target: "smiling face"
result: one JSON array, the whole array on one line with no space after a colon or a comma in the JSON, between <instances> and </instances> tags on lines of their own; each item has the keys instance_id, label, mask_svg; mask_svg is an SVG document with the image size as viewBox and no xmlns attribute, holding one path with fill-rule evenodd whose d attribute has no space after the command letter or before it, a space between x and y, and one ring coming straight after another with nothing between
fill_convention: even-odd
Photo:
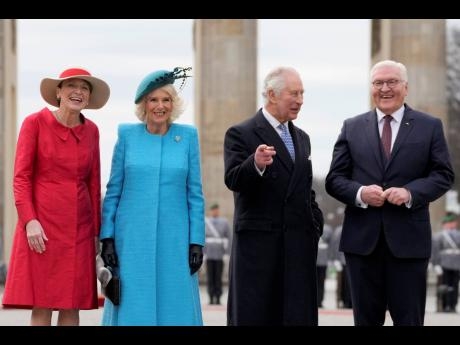
<instances>
[{"instance_id":1,"label":"smiling face","mask_svg":"<svg viewBox=\"0 0 460 345\"><path fill-rule=\"evenodd\" d=\"M154 90L148 94L145 98L145 103L146 121L148 126L152 126L158 128L162 128L166 129L168 126L168 121L171 115L173 108L173 103L171 95L163 89L159 88Z\"/></svg>"},{"instance_id":2,"label":"smiling face","mask_svg":"<svg viewBox=\"0 0 460 345\"><path fill-rule=\"evenodd\" d=\"M386 114L392 114L402 106L408 93L407 81L403 80L400 69L395 66L383 66L376 69L371 76L372 87L371 85L371 94L376 107ZM389 88L388 84L395 84Z\"/></svg>"},{"instance_id":3,"label":"smiling face","mask_svg":"<svg viewBox=\"0 0 460 345\"><path fill-rule=\"evenodd\" d=\"M62 80L61 86L56 89L56 93L57 97L60 101L59 108L72 111L79 112L87 106L89 102L91 90L91 85L86 81L82 79L74 78Z\"/></svg>"}]
</instances>

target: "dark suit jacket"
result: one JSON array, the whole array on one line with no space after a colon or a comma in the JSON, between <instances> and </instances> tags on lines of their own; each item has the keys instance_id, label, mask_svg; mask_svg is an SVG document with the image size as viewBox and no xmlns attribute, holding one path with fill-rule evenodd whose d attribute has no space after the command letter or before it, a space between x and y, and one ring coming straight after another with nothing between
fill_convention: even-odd
<instances>
[{"instance_id":1,"label":"dark suit jacket","mask_svg":"<svg viewBox=\"0 0 460 345\"><path fill-rule=\"evenodd\" d=\"M429 209L429 203L443 195L453 185L454 175L440 119L412 109L405 104L405 110L389 161L385 164L382 154L376 114L374 110L346 120L335 145L330 170L326 178L326 189L329 194L347 205L346 209L340 246L341 251L363 255L367 255L374 249L383 226L385 237L392 253L398 258L429 258L431 249L431 231ZM391 187L404 187L410 191L412 198L412 207L408 208L404 205L396 206L387 202L381 207L370 207L366 209L355 206L355 199L358 190L362 185L378 184L385 189Z\"/></svg>"},{"instance_id":2,"label":"dark suit jacket","mask_svg":"<svg viewBox=\"0 0 460 345\"><path fill-rule=\"evenodd\" d=\"M234 218L234 236L230 268L229 323L236 325L248 324L252 325L275 324L317 324L316 285L315 271L318 239L322 232L323 222L322 214L315 200L315 193L312 189L312 167L310 157L310 141L308 135L300 129L289 123L289 129L295 146L296 158L294 165L281 138L260 111L253 117L228 129L224 141L225 182L228 188L234 192L235 207ZM277 153L272 165L267 166L263 176L259 175L254 165L254 153L260 144L274 145Z\"/></svg>"}]
</instances>

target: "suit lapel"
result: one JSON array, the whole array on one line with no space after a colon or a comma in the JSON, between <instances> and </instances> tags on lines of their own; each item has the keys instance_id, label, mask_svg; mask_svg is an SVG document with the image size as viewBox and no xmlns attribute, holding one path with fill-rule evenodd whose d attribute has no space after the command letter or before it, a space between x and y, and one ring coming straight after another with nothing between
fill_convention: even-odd
<instances>
[{"instance_id":1,"label":"suit lapel","mask_svg":"<svg viewBox=\"0 0 460 345\"><path fill-rule=\"evenodd\" d=\"M391 154L390 158L390 162L396 155L400 149L403 143L406 141L409 134L412 130L413 126L414 128L412 121L415 119L411 115L412 110L413 109L409 108L406 104L404 113L399 129Z\"/></svg>"},{"instance_id":2,"label":"suit lapel","mask_svg":"<svg viewBox=\"0 0 460 345\"><path fill-rule=\"evenodd\" d=\"M257 113L255 133L261 138L262 142L270 146L274 146L276 151L275 159L279 159L284 166L290 171L292 170L294 164L293 163L289 153L284 143L277 132L265 118L261 110ZM296 145L295 141L293 145ZM297 149L297 146L294 147Z\"/></svg>"},{"instance_id":3,"label":"suit lapel","mask_svg":"<svg viewBox=\"0 0 460 345\"><path fill-rule=\"evenodd\" d=\"M295 165L284 143L277 132L265 118L261 110L257 114L255 132L260 138L262 142L275 147L277 153L275 157L280 160L281 164L286 168L289 173L292 173L286 195L287 197L295 191L295 186L305 173L312 173L311 171L307 171L306 163L311 153L306 152L305 146L300 141L297 130L291 121L287 124L294 144L295 152Z\"/></svg>"},{"instance_id":4,"label":"suit lapel","mask_svg":"<svg viewBox=\"0 0 460 345\"><path fill-rule=\"evenodd\" d=\"M375 110L368 112L366 117L365 132L367 136L368 141L370 148L374 155L377 163L382 171L384 167L384 161L381 148L379 130L378 132L377 115Z\"/></svg>"},{"instance_id":5,"label":"suit lapel","mask_svg":"<svg viewBox=\"0 0 460 345\"><path fill-rule=\"evenodd\" d=\"M290 121L289 126L290 131L293 141L295 149L295 161L293 173L289 184L287 192L287 197L294 192L297 182L303 178L305 174L312 174L312 171L307 171L306 163L310 157L310 152L306 152L306 147L300 141L297 129L295 127ZM291 162L292 161L288 152L288 157Z\"/></svg>"}]
</instances>

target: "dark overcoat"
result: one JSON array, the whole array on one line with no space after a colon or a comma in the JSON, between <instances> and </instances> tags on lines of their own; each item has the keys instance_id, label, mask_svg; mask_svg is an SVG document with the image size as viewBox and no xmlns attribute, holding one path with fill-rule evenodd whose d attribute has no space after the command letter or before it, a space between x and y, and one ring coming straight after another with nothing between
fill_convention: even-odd
<instances>
[{"instance_id":1,"label":"dark overcoat","mask_svg":"<svg viewBox=\"0 0 460 345\"><path fill-rule=\"evenodd\" d=\"M234 236L230 264L228 312L228 325L317 325L318 319L316 277L316 261L318 240L323 228L323 217L315 198L315 193L312 189L312 166L310 157L311 149L309 136L290 122L289 129L294 143L296 155L294 164L281 138L259 110L255 116L228 129L224 144L225 182L228 188L234 192L235 209L234 214ZM274 145L276 153L273 164L267 166L262 176L257 172L254 162L254 153L260 144Z\"/></svg>"}]
</instances>

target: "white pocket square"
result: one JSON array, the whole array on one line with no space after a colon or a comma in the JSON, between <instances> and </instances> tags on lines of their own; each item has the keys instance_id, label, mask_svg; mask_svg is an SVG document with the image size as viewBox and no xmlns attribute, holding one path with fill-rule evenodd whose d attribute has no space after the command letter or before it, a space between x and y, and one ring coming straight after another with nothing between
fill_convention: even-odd
<instances>
[{"instance_id":1,"label":"white pocket square","mask_svg":"<svg viewBox=\"0 0 460 345\"><path fill-rule=\"evenodd\" d=\"M310 157L309 155L307 159L310 160L311 160L311 154Z\"/></svg>"}]
</instances>

